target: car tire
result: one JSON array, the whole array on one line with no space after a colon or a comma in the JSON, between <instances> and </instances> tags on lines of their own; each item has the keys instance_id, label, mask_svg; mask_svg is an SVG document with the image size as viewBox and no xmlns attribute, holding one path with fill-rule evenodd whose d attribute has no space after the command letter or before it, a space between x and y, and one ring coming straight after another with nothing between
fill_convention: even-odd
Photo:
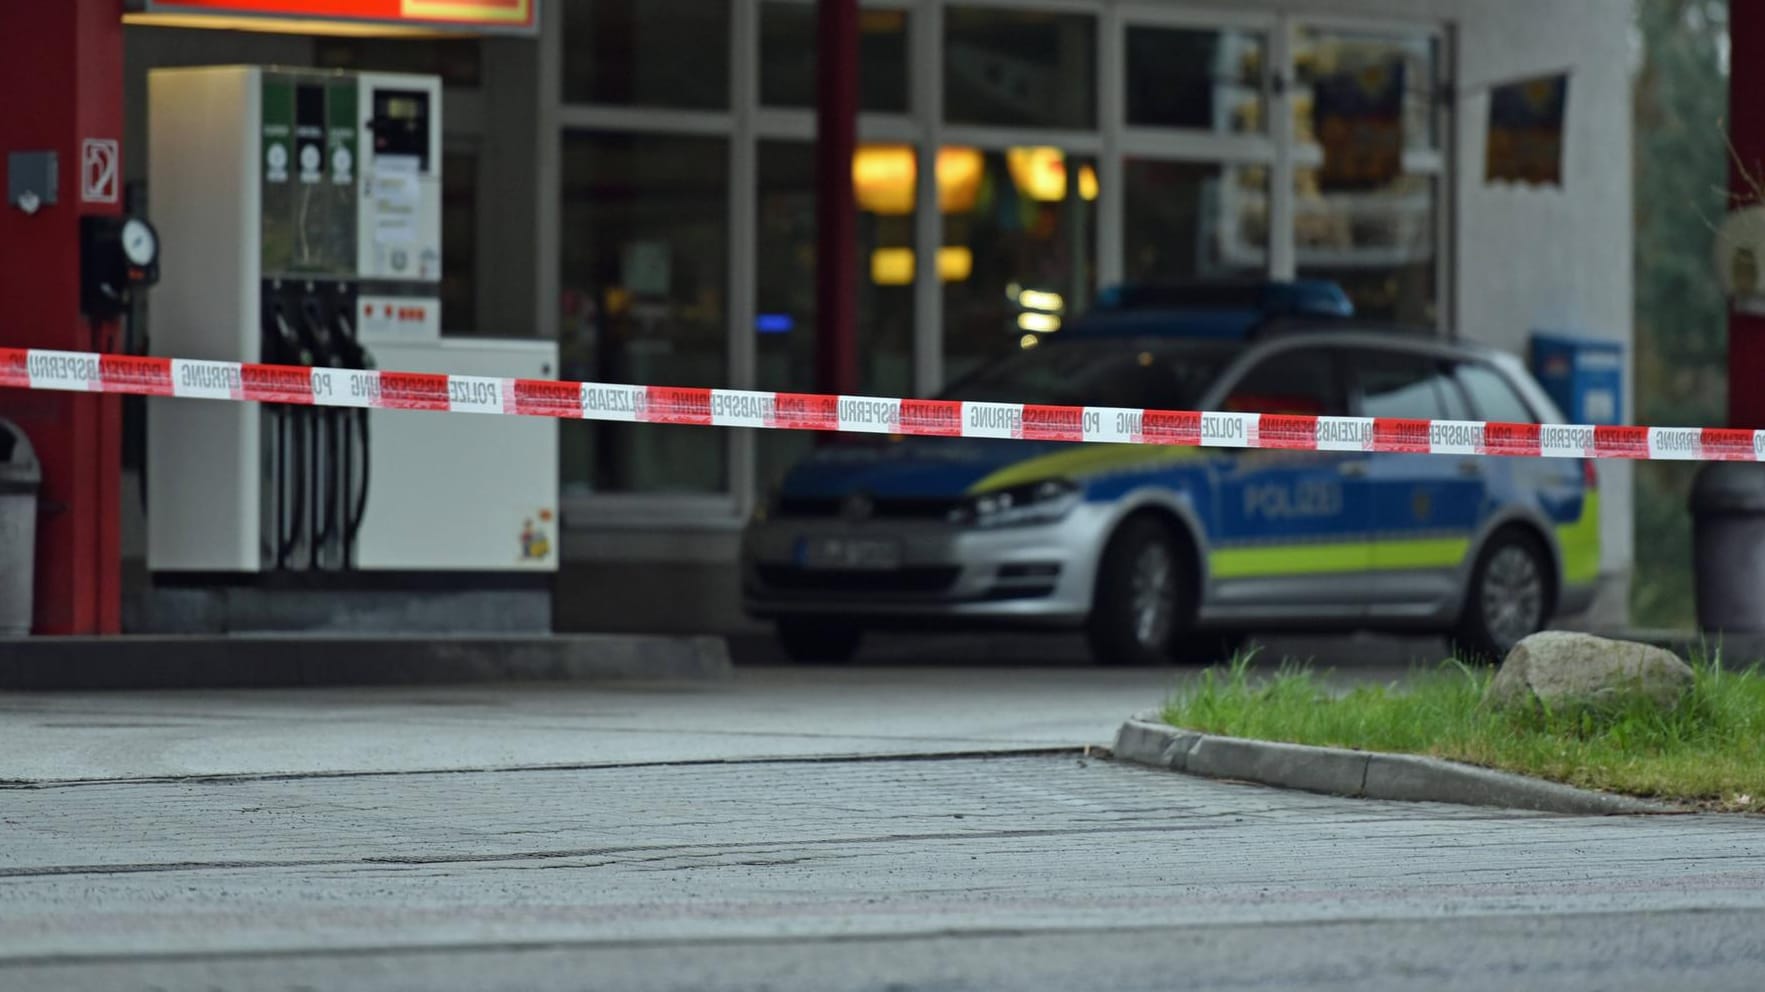
<instances>
[{"instance_id":1,"label":"car tire","mask_svg":"<svg viewBox=\"0 0 1765 992\"><path fill-rule=\"evenodd\" d=\"M790 620L778 622L776 628L777 638L786 655L794 662L805 664L818 663L843 663L851 660L861 643L862 631L854 625L823 621Z\"/></svg>"},{"instance_id":2,"label":"car tire","mask_svg":"<svg viewBox=\"0 0 1765 992\"><path fill-rule=\"evenodd\" d=\"M1195 580L1192 559L1168 526L1150 516L1135 516L1124 522L1111 537L1101 557L1094 599L1086 630L1092 654L1097 663L1113 665L1149 665L1167 662L1191 618Z\"/></svg>"},{"instance_id":3,"label":"car tire","mask_svg":"<svg viewBox=\"0 0 1765 992\"><path fill-rule=\"evenodd\" d=\"M1554 574L1548 553L1538 539L1523 531L1511 529L1496 532L1483 548L1471 573L1463 613L1454 638L1454 652L1461 660L1500 664L1519 640L1546 627L1553 610Z\"/></svg>"}]
</instances>

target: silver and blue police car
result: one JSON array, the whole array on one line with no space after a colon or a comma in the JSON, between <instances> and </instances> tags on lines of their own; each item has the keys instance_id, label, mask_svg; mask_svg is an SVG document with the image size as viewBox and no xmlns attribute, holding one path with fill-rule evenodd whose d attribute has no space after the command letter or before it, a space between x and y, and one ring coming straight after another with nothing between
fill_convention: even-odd
<instances>
[{"instance_id":1,"label":"silver and blue police car","mask_svg":"<svg viewBox=\"0 0 1765 992\"><path fill-rule=\"evenodd\" d=\"M1254 629L1446 632L1466 655L1496 658L1561 613L1578 612L1591 600L1599 563L1597 487L1591 461L856 436L825 444L792 468L743 533L744 604L750 615L774 621L785 651L798 660L839 661L853 655L866 629L995 626L1084 630L1099 662L1219 659ZM944 398L1062 405L1550 423L1563 418L1522 365L1509 354L1359 322L1340 289L1327 282L1112 289L1082 320L951 385Z\"/></svg>"}]
</instances>

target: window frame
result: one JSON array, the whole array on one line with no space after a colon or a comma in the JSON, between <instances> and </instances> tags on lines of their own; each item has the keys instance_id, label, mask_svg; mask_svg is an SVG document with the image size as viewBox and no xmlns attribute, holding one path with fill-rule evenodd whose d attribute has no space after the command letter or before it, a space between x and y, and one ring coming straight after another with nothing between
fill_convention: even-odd
<instances>
[{"instance_id":1,"label":"window frame","mask_svg":"<svg viewBox=\"0 0 1765 992\"><path fill-rule=\"evenodd\" d=\"M1296 181L1299 168L1317 165L1309 154L1300 159L1293 123L1294 60L1300 31L1304 28L1373 34L1420 33L1433 43L1436 95L1453 92L1457 75L1457 33L1452 22L1396 13L1377 16L1318 12L1280 14L1282 50L1278 65L1283 76L1277 88L1284 105L1270 111L1281 119L1285 135L1277 154L1278 166L1273 181L1277 195L1271 214L1271 227L1284 263L1274 269L1274 278L1296 278L1298 267L1296 238ZM1435 307L1434 331L1444 340L1456 339L1456 287L1454 278L1454 247L1458 221L1456 192L1459 143L1457 135L1460 117L1451 101L1436 100L1438 139L1433 148L1424 150L1403 149L1402 174L1429 176L1435 185L1433 216Z\"/></svg>"},{"instance_id":2,"label":"window frame","mask_svg":"<svg viewBox=\"0 0 1765 992\"><path fill-rule=\"evenodd\" d=\"M863 7L908 12L908 110L900 114L859 113L858 141L912 144L920 150L913 242L917 257L933 258L945 239L943 217L922 205L937 202L935 163L939 148L965 145L993 151L1024 145L1050 145L1095 159L1101 189L1096 209L1095 277L1100 286L1121 282L1124 269L1124 162L1129 158L1228 165L1259 164L1269 169L1269 240L1264 270L1271 279L1295 276L1294 168L1290 86L1297 26L1426 35L1433 40L1439 83L1457 79L1457 34L1451 21L1420 14L1336 15L1277 8L1246 10L1222 0L1174 8L1158 0L964 0L961 6L1085 14L1096 19L1096 127L1081 131L951 124L944 119L944 16L948 0L860 0ZM565 53L560 18L542 18L536 63L539 137L536 324L540 338L558 335L560 151L565 130L584 129L718 136L728 141L727 382L733 388L752 388L756 372L754 263L750 257L756 234L758 141L814 141L814 109L766 107L759 100L761 0L721 0L731 7L728 108L709 111L568 103L563 95ZM1263 134L1233 135L1126 123L1126 31L1134 26L1266 31L1267 128ZM678 532L735 531L755 505L756 456L752 431L730 431L726 440L727 488L718 494L596 493L560 499L565 528L607 531L630 526L655 526ZM1437 334L1452 338L1458 303L1453 250L1458 227L1456 183L1459 113L1441 105L1438 147L1426 154L1405 153L1405 169L1435 176L1434 263ZM932 266L921 265L914 283L913 374L916 395L929 395L944 385L943 288ZM1337 373L1344 400L1349 384Z\"/></svg>"}]
</instances>

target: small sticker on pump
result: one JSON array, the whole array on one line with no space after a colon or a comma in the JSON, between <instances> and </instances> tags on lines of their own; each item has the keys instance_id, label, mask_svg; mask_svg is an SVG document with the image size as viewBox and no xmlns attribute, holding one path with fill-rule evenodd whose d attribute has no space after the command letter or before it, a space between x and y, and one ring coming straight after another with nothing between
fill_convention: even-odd
<instances>
[{"instance_id":1,"label":"small sticker on pump","mask_svg":"<svg viewBox=\"0 0 1765 992\"><path fill-rule=\"evenodd\" d=\"M357 331L364 338L411 340L432 340L439 337L439 301L430 298L363 296L357 300Z\"/></svg>"}]
</instances>

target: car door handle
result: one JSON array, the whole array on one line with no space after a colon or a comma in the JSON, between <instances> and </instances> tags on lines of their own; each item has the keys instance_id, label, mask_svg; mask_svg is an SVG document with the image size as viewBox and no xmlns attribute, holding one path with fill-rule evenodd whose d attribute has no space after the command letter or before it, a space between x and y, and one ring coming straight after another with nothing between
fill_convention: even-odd
<instances>
[{"instance_id":1,"label":"car door handle","mask_svg":"<svg viewBox=\"0 0 1765 992\"><path fill-rule=\"evenodd\" d=\"M1461 476L1472 477L1481 475L1482 465L1478 459L1472 458L1460 461L1458 465L1458 471Z\"/></svg>"},{"instance_id":2,"label":"car door handle","mask_svg":"<svg viewBox=\"0 0 1765 992\"><path fill-rule=\"evenodd\" d=\"M1338 470L1342 476L1353 478L1361 478L1366 476L1368 469L1366 461L1362 460L1346 461L1339 463Z\"/></svg>"}]
</instances>

